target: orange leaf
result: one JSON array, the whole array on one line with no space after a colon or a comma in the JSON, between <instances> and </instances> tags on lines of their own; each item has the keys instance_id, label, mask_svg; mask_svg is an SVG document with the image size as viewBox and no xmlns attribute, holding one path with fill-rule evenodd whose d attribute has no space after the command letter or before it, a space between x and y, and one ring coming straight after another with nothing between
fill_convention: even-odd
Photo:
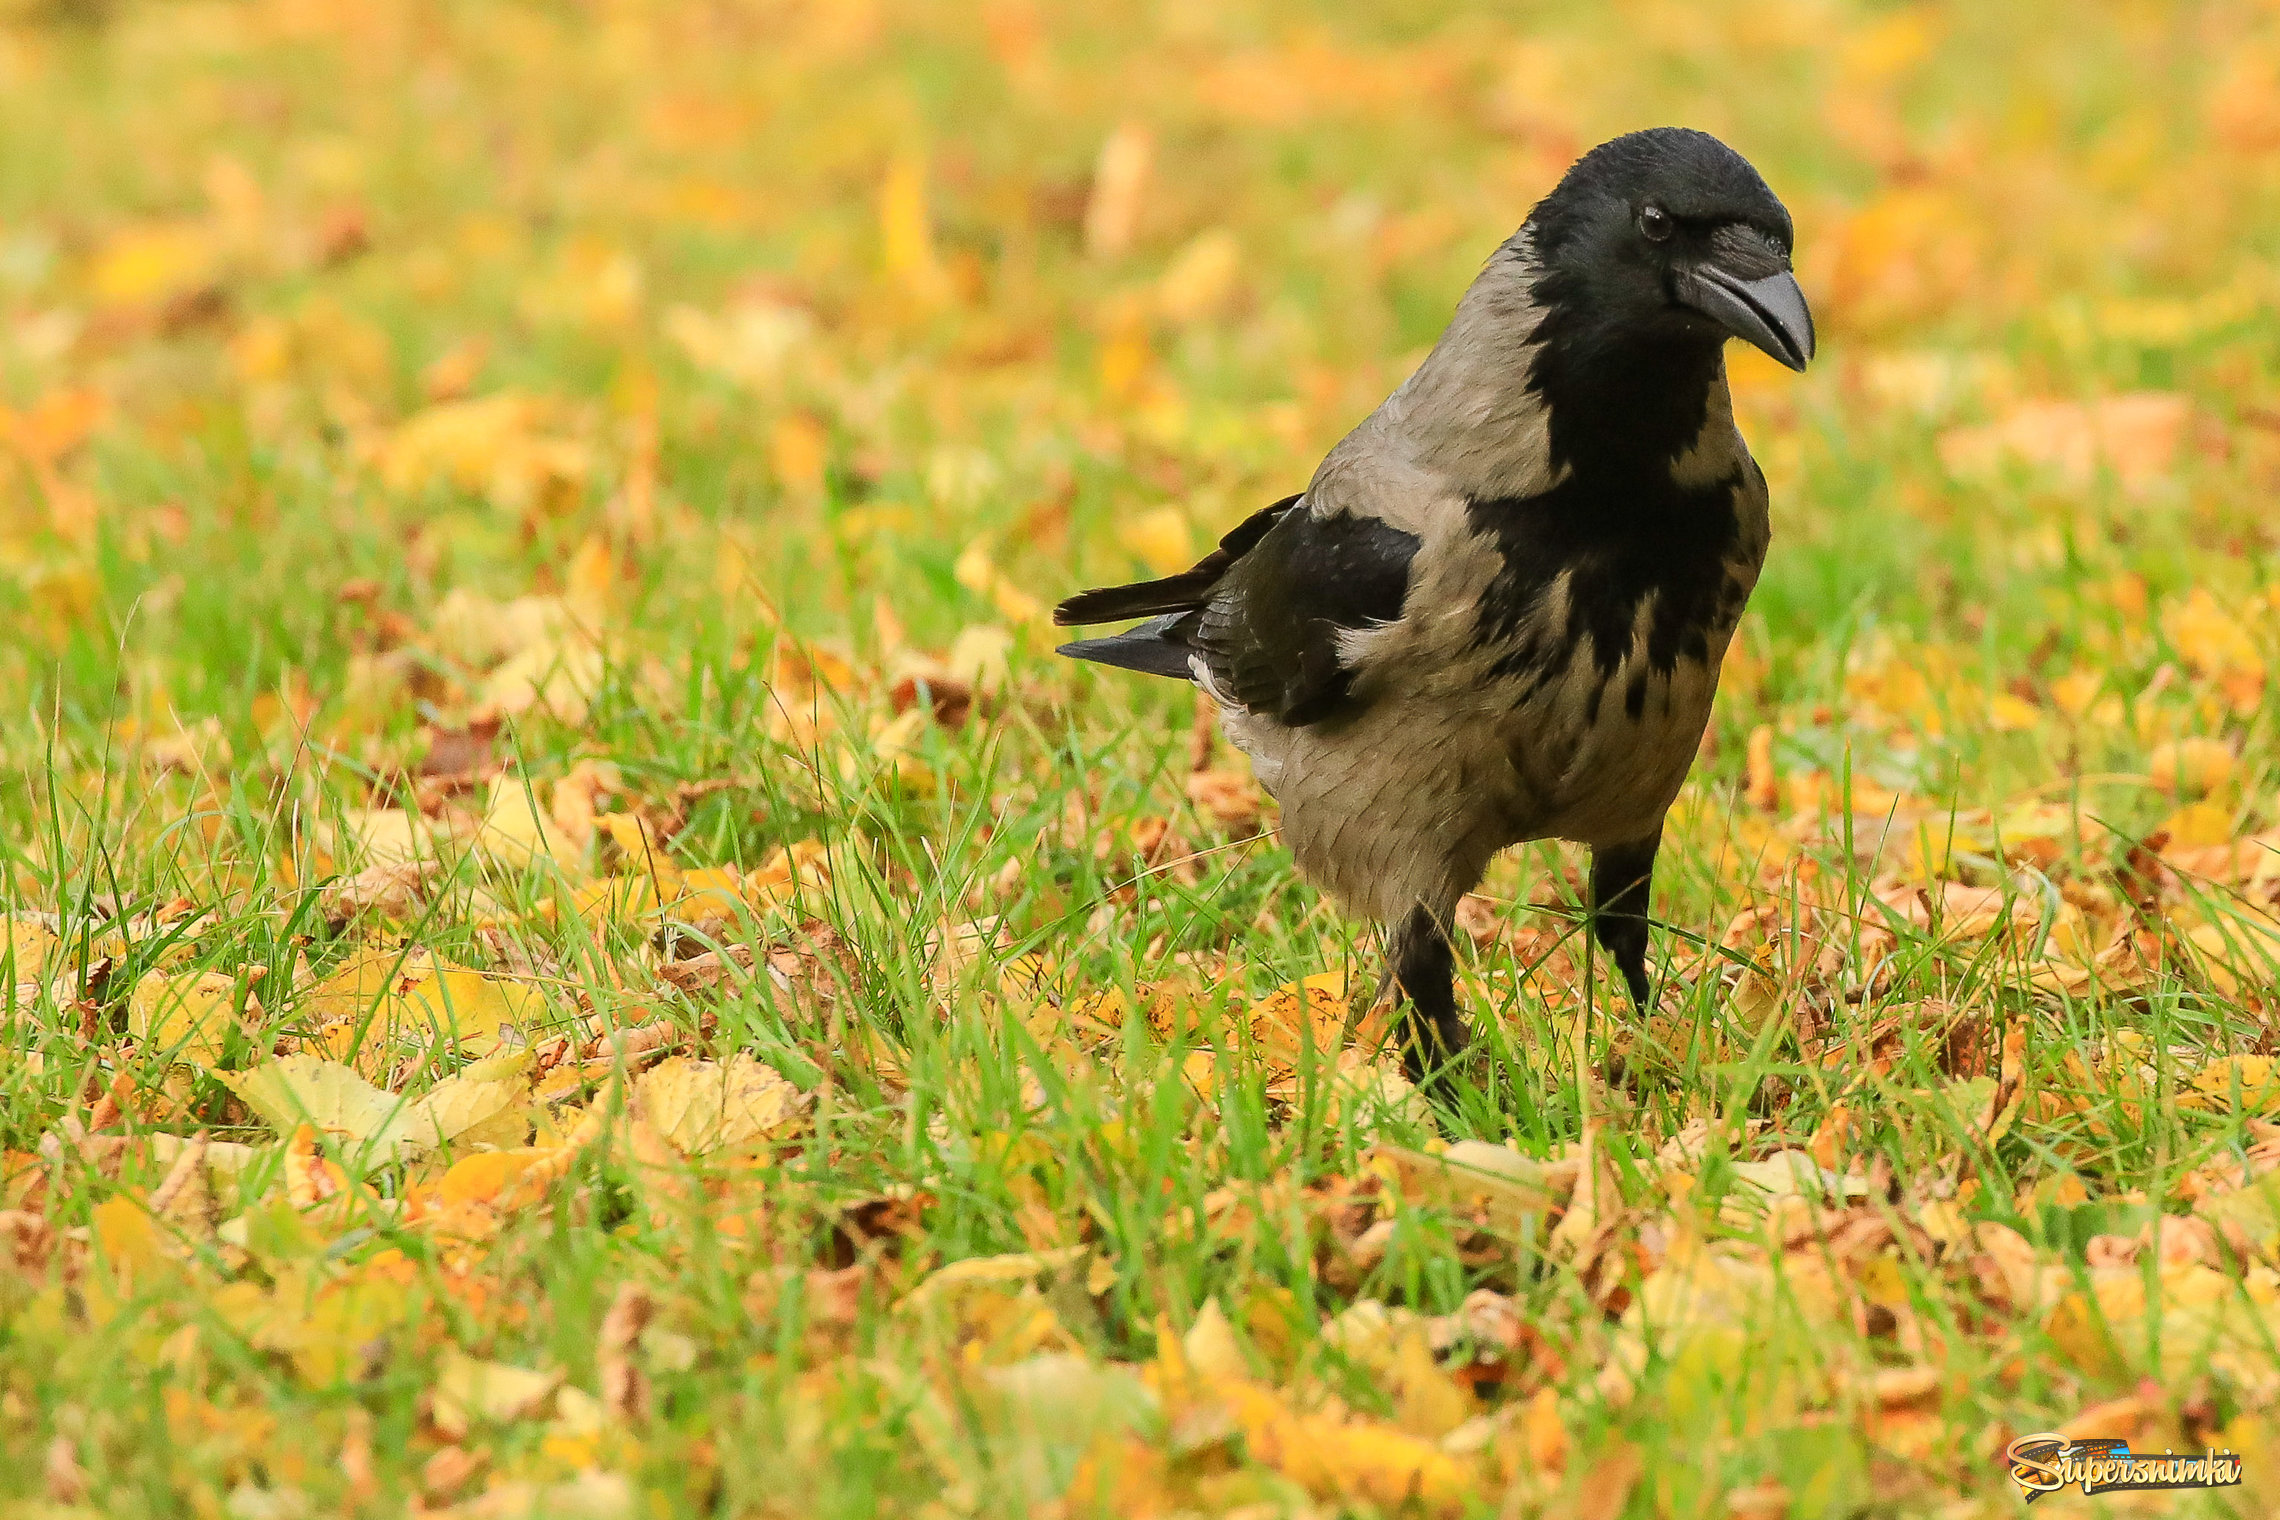
<instances>
[{"instance_id":1,"label":"orange leaf","mask_svg":"<svg viewBox=\"0 0 2280 1520\"><path fill-rule=\"evenodd\" d=\"M454 1163L437 1185L437 1197L446 1206L470 1203L496 1203L508 1188L551 1154L548 1149L525 1148L473 1154Z\"/></svg>"}]
</instances>

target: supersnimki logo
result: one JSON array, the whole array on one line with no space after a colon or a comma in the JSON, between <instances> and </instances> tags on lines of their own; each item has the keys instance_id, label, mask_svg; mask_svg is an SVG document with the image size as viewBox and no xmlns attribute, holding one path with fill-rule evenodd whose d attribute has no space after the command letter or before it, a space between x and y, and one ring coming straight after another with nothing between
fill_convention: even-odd
<instances>
[{"instance_id":1,"label":"supersnimki logo","mask_svg":"<svg viewBox=\"0 0 2280 1520\"><path fill-rule=\"evenodd\" d=\"M2010 1443L2005 1452L2006 1469L2027 1503L2076 1484L2086 1495L2133 1490L2177 1490L2239 1485L2243 1459L2230 1451L2206 1450L2198 1454L2132 1452L2126 1440L2111 1438L2072 1440L2060 1434L2046 1432L2023 1436Z\"/></svg>"}]
</instances>

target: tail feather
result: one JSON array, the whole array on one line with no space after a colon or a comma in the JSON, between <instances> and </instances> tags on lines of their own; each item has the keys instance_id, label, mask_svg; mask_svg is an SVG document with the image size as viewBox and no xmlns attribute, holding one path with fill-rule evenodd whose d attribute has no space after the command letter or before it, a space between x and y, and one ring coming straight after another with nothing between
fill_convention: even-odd
<instances>
[{"instance_id":1,"label":"tail feather","mask_svg":"<svg viewBox=\"0 0 2280 1520\"><path fill-rule=\"evenodd\" d=\"M1169 636L1181 617L1176 614L1158 617L1115 635L1073 642L1059 647L1058 654L1153 675L1192 681L1189 647Z\"/></svg>"},{"instance_id":2,"label":"tail feather","mask_svg":"<svg viewBox=\"0 0 2280 1520\"><path fill-rule=\"evenodd\" d=\"M1055 608L1054 621L1063 626L1090 624L1186 612L1198 605L1209 593L1223 569L1213 565L1207 570L1201 567L1159 580L1083 591L1066 599Z\"/></svg>"}]
</instances>

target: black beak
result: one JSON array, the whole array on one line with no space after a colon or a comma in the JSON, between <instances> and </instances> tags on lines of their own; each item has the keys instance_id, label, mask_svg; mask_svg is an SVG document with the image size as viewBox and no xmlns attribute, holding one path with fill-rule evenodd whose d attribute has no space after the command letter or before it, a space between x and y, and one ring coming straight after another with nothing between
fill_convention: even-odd
<instances>
[{"instance_id":1,"label":"black beak","mask_svg":"<svg viewBox=\"0 0 2280 1520\"><path fill-rule=\"evenodd\" d=\"M1792 370L1803 371L1815 354L1815 336L1811 313L1794 274L1785 269L1755 278L1745 278L1708 259L1685 271L1679 282L1680 300Z\"/></svg>"}]
</instances>

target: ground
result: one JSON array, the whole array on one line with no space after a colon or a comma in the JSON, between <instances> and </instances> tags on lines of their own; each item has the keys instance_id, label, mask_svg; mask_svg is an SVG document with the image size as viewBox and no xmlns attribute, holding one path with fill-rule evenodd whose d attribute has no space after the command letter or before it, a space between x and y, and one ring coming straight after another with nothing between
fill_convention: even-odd
<instances>
[{"instance_id":1,"label":"ground","mask_svg":"<svg viewBox=\"0 0 2280 1520\"><path fill-rule=\"evenodd\" d=\"M2280 1506L2280 1080L2271 1058L2280 866L2272 500L2280 472L2280 12L2244 3L1406 5L872 0L0 0L0 988L0 1494L23 1515L1553 1515L2010 1514L2022 1498L2001 1454L2036 1431L2243 1458L2239 1489L2053 1500L2050 1511L2262 1514ZM1519 851L1466 903L1462 991L1481 1035L1438 1112L1383 1057L1369 934L1294 878L1248 772L1173 684L1056 661L1044 609L1070 589L1178 566L1310 468L1418 359L1474 269L1582 148L1663 121L1711 128L1752 156L1793 211L1822 357L1803 378L1736 352L1736 408L1773 485L1776 542L1663 858L1653 1009L1584 951L1572 853Z\"/></svg>"}]
</instances>

